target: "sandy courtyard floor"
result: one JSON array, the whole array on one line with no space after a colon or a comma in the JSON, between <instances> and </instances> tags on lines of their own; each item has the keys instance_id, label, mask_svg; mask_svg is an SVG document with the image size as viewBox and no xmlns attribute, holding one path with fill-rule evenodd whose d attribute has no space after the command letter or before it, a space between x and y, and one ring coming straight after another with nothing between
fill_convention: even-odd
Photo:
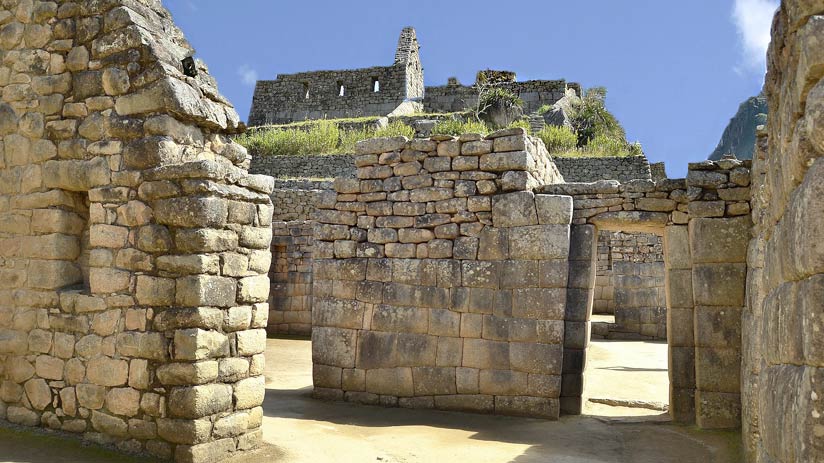
<instances>
[{"instance_id":1,"label":"sandy courtyard floor","mask_svg":"<svg viewBox=\"0 0 824 463\"><path fill-rule=\"evenodd\" d=\"M311 397L311 346L309 341L298 339L269 339L267 351L267 391L264 406L264 438L270 445L256 453L231 459L230 463L284 462L293 463L344 463L353 462L400 463L423 462L526 463L738 463L740 434L736 432L707 432L668 423L666 414L651 409L618 407L588 403L583 416L563 417L557 422L529 419L422 410L375 407L315 401ZM667 403L666 343L596 341L591 344L586 377L586 397ZM65 462L137 462L146 460L125 457L58 437L35 437L31 431L18 432L0 429L0 462L60 463Z\"/></svg>"}]
</instances>

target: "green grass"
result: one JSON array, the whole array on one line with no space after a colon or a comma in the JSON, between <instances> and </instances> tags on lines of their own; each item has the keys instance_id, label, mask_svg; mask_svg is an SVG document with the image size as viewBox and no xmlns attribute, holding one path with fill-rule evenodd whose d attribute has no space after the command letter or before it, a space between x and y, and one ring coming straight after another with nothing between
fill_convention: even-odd
<instances>
[{"instance_id":1,"label":"green grass","mask_svg":"<svg viewBox=\"0 0 824 463\"><path fill-rule=\"evenodd\" d=\"M414 129L398 121L393 122L384 127L377 128L365 127L361 129L344 130L339 128L335 121L329 120L316 121L307 128L292 128L270 127L246 133L236 138L236 141L252 153L263 155L281 156L286 155L331 154L345 154L354 152L354 148L357 141L372 138L403 136L410 138L414 136Z\"/></svg>"},{"instance_id":2,"label":"green grass","mask_svg":"<svg viewBox=\"0 0 824 463\"><path fill-rule=\"evenodd\" d=\"M548 125L536 134L544 143L547 149L551 153L565 152L576 149L578 139L577 135L571 128L564 126L556 126Z\"/></svg>"},{"instance_id":3,"label":"green grass","mask_svg":"<svg viewBox=\"0 0 824 463\"><path fill-rule=\"evenodd\" d=\"M275 124L250 128L249 131L263 131L273 129L280 129L303 128L310 126L316 125L322 122L331 122L337 124L369 123L378 121L381 118L377 116L364 116L366 117L346 118L311 120L299 121L286 124Z\"/></svg>"},{"instance_id":4,"label":"green grass","mask_svg":"<svg viewBox=\"0 0 824 463\"><path fill-rule=\"evenodd\" d=\"M641 156L643 152L639 143L628 143L624 140L612 138L605 135L600 135L593 138L586 146L553 152L551 154L558 157L620 157Z\"/></svg>"},{"instance_id":5,"label":"green grass","mask_svg":"<svg viewBox=\"0 0 824 463\"><path fill-rule=\"evenodd\" d=\"M456 119L447 119L437 123L432 130L432 135L447 135L456 136L467 133L478 133L485 135L489 133L489 129L484 122L471 120L464 121Z\"/></svg>"}]
</instances>

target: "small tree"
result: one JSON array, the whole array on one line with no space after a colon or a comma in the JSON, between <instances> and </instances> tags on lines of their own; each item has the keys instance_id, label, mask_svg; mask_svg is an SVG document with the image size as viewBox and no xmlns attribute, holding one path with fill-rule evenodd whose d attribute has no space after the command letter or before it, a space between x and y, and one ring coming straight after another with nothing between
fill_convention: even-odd
<instances>
[{"instance_id":1,"label":"small tree","mask_svg":"<svg viewBox=\"0 0 824 463\"><path fill-rule=\"evenodd\" d=\"M612 113L605 106L607 91L605 87L594 87L586 91L585 96L571 106L570 122L574 130L578 135L578 147L585 146L595 137L601 135L625 141L626 135L624 129Z\"/></svg>"}]
</instances>

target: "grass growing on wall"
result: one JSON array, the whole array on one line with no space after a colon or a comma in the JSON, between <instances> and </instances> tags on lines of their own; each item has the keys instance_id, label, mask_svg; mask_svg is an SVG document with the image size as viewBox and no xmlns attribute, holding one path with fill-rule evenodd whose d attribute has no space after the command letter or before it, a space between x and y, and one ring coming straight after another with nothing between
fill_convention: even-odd
<instances>
[{"instance_id":1,"label":"grass growing on wall","mask_svg":"<svg viewBox=\"0 0 824 463\"><path fill-rule=\"evenodd\" d=\"M365 139L381 137L405 136L411 139L414 135L414 129L398 121L391 123L384 127L344 130L340 129L335 121L328 120L316 121L309 128L289 128L269 127L262 129L248 132L236 138L237 142L246 148L251 153L276 156L281 155L336 154L353 154L356 142Z\"/></svg>"},{"instance_id":2,"label":"grass growing on wall","mask_svg":"<svg viewBox=\"0 0 824 463\"><path fill-rule=\"evenodd\" d=\"M467 133L479 133L485 135L489 133L489 129L484 122L480 121L470 120L464 121L456 119L447 119L437 123L432 130L432 134L456 136Z\"/></svg>"},{"instance_id":3,"label":"grass growing on wall","mask_svg":"<svg viewBox=\"0 0 824 463\"><path fill-rule=\"evenodd\" d=\"M335 151L338 145L340 137L340 131L337 125L330 121L319 121L309 129L293 128L289 129L271 128L251 131L237 137L236 141L253 153L264 155L301 155L321 153L331 153Z\"/></svg>"}]
</instances>

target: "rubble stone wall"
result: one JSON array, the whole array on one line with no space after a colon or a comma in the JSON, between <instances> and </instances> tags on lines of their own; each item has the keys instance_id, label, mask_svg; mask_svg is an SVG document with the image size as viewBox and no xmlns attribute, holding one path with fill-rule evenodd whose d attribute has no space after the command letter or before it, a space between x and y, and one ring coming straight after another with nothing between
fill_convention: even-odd
<instances>
[{"instance_id":1,"label":"rubble stone wall","mask_svg":"<svg viewBox=\"0 0 824 463\"><path fill-rule=\"evenodd\" d=\"M354 157L350 155L308 155L280 156L260 155L252 153L250 172L256 174L268 175L278 178L321 179L350 176L354 176L355 170Z\"/></svg>"},{"instance_id":2,"label":"rubble stone wall","mask_svg":"<svg viewBox=\"0 0 824 463\"><path fill-rule=\"evenodd\" d=\"M622 182L638 179L651 179L650 163L645 155L639 156L615 157L592 157L574 158L554 157L553 159L567 182L579 182L584 183L602 180L615 180Z\"/></svg>"},{"instance_id":3,"label":"rubble stone wall","mask_svg":"<svg viewBox=\"0 0 824 463\"><path fill-rule=\"evenodd\" d=\"M669 347L670 413L679 422L696 422L701 428L736 428L741 424L741 321L747 266L745 261L750 234L750 161L727 160L690 164L687 179L635 180L622 184L615 181L548 185L537 189L539 193L573 196L573 249L580 253L570 257L570 288L568 292L565 339L564 368L561 406L565 413L580 413L586 348L590 336L588 320L591 313L596 270L595 231L587 228L590 223L596 230L617 230L663 234L666 265L667 317L667 334Z\"/></svg>"},{"instance_id":4,"label":"rubble stone wall","mask_svg":"<svg viewBox=\"0 0 824 463\"><path fill-rule=\"evenodd\" d=\"M824 295L824 131L824 50L821 44L824 36L824 1L784 0L774 20L765 88L770 111L766 132L759 135L753 169L753 198L754 238L749 248L747 306L743 313L743 354L742 377L743 432L747 458L749 462L798 461L823 461L824 445L821 435L824 424L824 325L822 306Z\"/></svg>"},{"instance_id":5,"label":"rubble stone wall","mask_svg":"<svg viewBox=\"0 0 824 463\"><path fill-rule=\"evenodd\" d=\"M181 61L194 53L159 1L42 2L4 0L0 2L0 90L0 336L0 419L21 425L61 430L132 453L144 453L185 462L213 461L259 445L261 438L265 333L268 311L272 178L249 175L246 151L226 136L239 128L235 110L220 96L203 63L196 63L197 77L184 75Z\"/></svg>"},{"instance_id":6,"label":"rubble stone wall","mask_svg":"<svg viewBox=\"0 0 824 463\"><path fill-rule=\"evenodd\" d=\"M581 92L580 85L573 83L568 83L564 80L532 80L530 81L501 83L499 86L519 96L524 102L524 113L532 113L538 110L541 106L554 104L566 95L567 88L575 89L580 96ZM430 86L426 87L423 101L424 111L428 113L439 113L458 112L478 106L479 89L475 86L468 86L460 85L456 81L444 86Z\"/></svg>"},{"instance_id":7,"label":"rubble stone wall","mask_svg":"<svg viewBox=\"0 0 824 463\"><path fill-rule=\"evenodd\" d=\"M358 143L358 178L335 180L336 195L319 205L315 232L312 335L315 397L400 407L431 408L558 418L569 246L570 198L552 195L534 195L532 187L561 180L541 141L524 135L521 128L494 133L485 139L478 135L410 140L399 138L370 140Z\"/></svg>"}]
</instances>

